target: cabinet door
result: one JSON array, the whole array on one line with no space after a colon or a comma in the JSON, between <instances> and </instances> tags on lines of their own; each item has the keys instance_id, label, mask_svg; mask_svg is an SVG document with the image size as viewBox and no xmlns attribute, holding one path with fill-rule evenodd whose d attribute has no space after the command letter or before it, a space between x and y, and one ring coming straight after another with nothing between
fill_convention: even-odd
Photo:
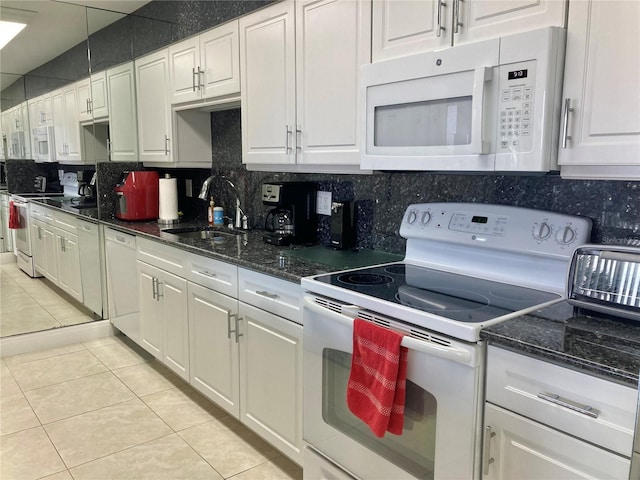
<instances>
[{"instance_id":1,"label":"cabinet door","mask_svg":"<svg viewBox=\"0 0 640 480\"><path fill-rule=\"evenodd\" d=\"M199 37L195 36L191 38L172 45L168 48L170 80L171 102L173 104L197 100L201 98L201 88L200 83L201 77L198 73L200 68L200 52Z\"/></svg>"},{"instance_id":2,"label":"cabinet door","mask_svg":"<svg viewBox=\"0 0 640 480\"><path fill-rule=\"evenodd\" d=\"M453 18L452 25L455 45L483 40L537 29L549 26L565 27L565 16L568 2L564 0L510 0L506 2L502 0L453 0L449 2L453 10Z\"/></svg>"},{"instance_id":3,"label":"cabinet door","mask_svg":"<svg viewBox=\"0 0 640 480\"><path fill-rule=\"evenodd\" d=\"M200 68L203 73L200 74L200 83L203 90L202 95L204 99L221 96L240 93L239 52L239 32L238 19L208 31L200 35Z\"/></svg>"},{"instance_id":4,"label":"cabinet door","mask_svg":"<svg viewBox=\"0 0 640 480\"><path fill-rule=\"evenodd\" d=\"M569 14L564 83L565 110L569 102L572 111L565 111L567 136L561 142L558 159L563 177L594 178L640 179L640 90L637 85L640 74L640 3L625 1L581 1L572 3Z\"/></svg>"},{"instance_id":5,"label":"cabinet door","mask_svg":"<svg viewBox=\"0 0 640 480\"><path fill-rule=\"evenodd\" d=\"M295 139L298 164L317 164L360 165L360 118L358 104L360 84L360 66L370 62L371 16L371 3L346 0L308 0L296 2L296 49L297 123Z\"/></svg>"},{"instance_id":6,"label":"cabinet door","mask_svg":"<svg viewBox=\"0 0 640 480\"><path fill-rule=\"evenodd\" d=\"M172 162L171 109L169 94L169 78L168 51L165 49L135 61L136 75L136 94L138 118L138 138L140 153L139 161L160 162Z\"/></svg>"},{"instance_id":7,"label":"cabinet door","mask_svg":"<svg viewBox=\"0 0 640 480\"><path fill-rule=\"evenodd\" d=\"M138 130L135 95L135 77L132 61L107 71L107 77L109 112L109 149L111 161L138 161Z\"/></svg>"},{"instance_id":8,"label":"cabinet door","mask_svg":"<svg viewBox=\"0 0 640 480\"><path fill-rule=\"evenodd\" d=\"M45 224L43 225L44 245L45 254L44 257L44 276L55 284L58 284L58 256L59 244L56 238L55 228Z\"/></svg>"},{"instance_id":9,"label":"cabinet door","mask_svg":"<svg viewBox=\"0 0 640 480\"><path fill-rule=\"evenodd\" d=\"M78 241L77 235L71 233L58 230L56 235L57 239L60 243L60 250L58 250L59 282L59 286L67 293L80 302L83 302L82 282L80 265Z\"/></svg>"},{"instance_id":10,"label":"cabinet door","mask_svg":"<svg viewBox=\"0 0 640 480\"><path fill-rule=\"evenodd\" d=\"M372 25L372 58L374 62L419 52L433 50L450 45L451 31L451 24L446 20L452 17L451 12L453 8L454 0L443 2L439 0L373 0Z\"/></svg>"},{"instance_id":11,"label":"cabinet door","mask_svg":"<svg viewBox=\"0 0 640 480\"><path fill-rule=\"evenodd\" d=\"M235 299L198 285L188 282L189 298L189 330L190 366L191 370L190 379L191 385L211 400L237 418L240 414L239 399L239 369L238 344L234 333L238 311L238 303Z\"/></svg>"},{"instance_id":12,"label":"cabinet door","mask_svg":"<svg viewBox=\"0 0 640 480\"><path fill-rule=\"evenodd\" d=\"M247 425L297 463L302 464L303 447L302 436L302 326L272 314L240 302L240 311L242 329L240 365L241 377L241 421Z\"/></svg>"},{"instance_id":13,"label":"cabinet door","mask_svg":"<svg viewBox=\"0 0 640 480\"><path fill-rule=\"evenodd\" d=\"M243 163L254 164L295 164L295 49L294 4L293 0L286 0L249 15L240 18L240 52L242 113L241 120L243 155Z\"/></svg>"},{"instance_id":14,"label":"cabinet door","mask_svg":"<svg viewBox=\"0 0 640 480\"><path fill-rule=\"evenodd\" d=\"M91 75L90 110L91 119L96 120L108 118L109 110L106 76L106 71L102 71Z\"/></svg>"},{"instance_id":15,"label":"cabinet door","mask_svg":"<svg viewBox=\"0 0 640 480\"><path fill-rule=\"evenodd\" d=\"M79 252L80 271L82 283L83 301L84 305L96 313L102 316L103 309L100 246L98 230L99 226L97 224L77 219L77 233Z\"/></svg>"},{"instance_id":16,"label":"cabinet door","mask_svg":"<svg viewBox=\"0 0 640 480\"><path fill-rule=\"evenodd\" d=\"M187 310L188 306L187 283L185 279L163 271L159 271L157 285L157 294L160 298L160 303L162 321L163 349L163 363L185 380L189 381L189 343Z\"/></svg>"},{"instance_id":17,"label":"cabinet door","mask_svg":"<svg viewBox=\"0 0 640 480\"><path fill-rule=\"evenodd\" d=\"M89 77L83 80L76 83L77 104L78 108L78 121L88 121L92 120L91 109L90 111L91 91L91 83Z\"/></svg>"},{"instance_id":18,"label":"cabinet door","mask_svg":"<svg viewBox=\"0 0 640 480\"><path fill-rule=\"evenodd\" d=\"M140 293L140 330L141 346L158 359L163 360L162 344L163 340L162 315L161 303L157 295L157 276L160 270L142 262L138 261L139 295Z\"/></svg>"},{"instance_id":19,"label":"cabinet door","mask_svg":"<svg viewBox=\"0 0 640 480\"><path fill-rule=\"evenodd\" d=\"M64 97L63 90L57 90L51 94L52 116L54 131L54 144L57 160L66 160L66 137L65 122Z\"/></svg>"},{"instance_id":20,"label":"cabinet door","mask_svg":"<svg viewBox=\"0 0 640 480\"><path fill-rule=\"evenodd\" d=\"M487 403L485 409L485 435L490 435L485 440L485 454L483 478L487 480L536 479L542 480L555 479L628 479L630 467L630 460L567 435L491 404ZM489 457L494 460L489 464Z\"/></svg>"},{"instance_id":21,"label":"cabinet door","mask_svg":"<svg viewBox=\"0 0 640 480\"><path fill-rule=\"evenodd\" d=\"M45 272L45 256L44 233L41 222L37 221L32 221L31 226L32 256L35 270L39 273L44 274Z\"/></svg>"},{"instance_id":22,"label":"cabinet door","mask_svg":"<svg viewBox=\"0 0 640 480\"><path fill-rule=\"evenodd\" d=\"M63 104L64 114L64 124L66 143L66 151L65 160L69 162L78 162L81 160L80 141L80 129L77 112L77 101L75 85L64 89L64 100Z\"/></svg>"}]
</instances>

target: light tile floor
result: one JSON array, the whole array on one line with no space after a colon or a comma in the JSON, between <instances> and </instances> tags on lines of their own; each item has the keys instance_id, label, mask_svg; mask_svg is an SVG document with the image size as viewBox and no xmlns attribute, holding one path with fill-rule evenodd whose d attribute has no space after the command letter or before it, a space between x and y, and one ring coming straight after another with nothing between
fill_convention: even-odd
<instances>
[{"instance_id":1,"label":"light tile floor","mask_svg":"<svg viewBox=\"0 0 640 480\"><path fill-rule=\"evenodd\" d=\"M125 337L117 336L54 349L2 358L0 362L0 480L43 479L52 480L215 479L231 478L235 480L302 479L301 469L225 412L218 408ZM62 297L44 281L32 279L19 270L15 264L2 264L0 268L0 334L7 335L61 326L88 320L80 310Z\"/></svg>"},{"instance_id":2,"label":"light tile floor","mask_svg":"<svg viewBox=\"0 0 640 480\"><path fill-rule=\"evenodd\" d=\"M0 479L5 480L38 479L58 480L207 479L302 479L301 469L236 420L214 405L124 337L116 336L55 349L1 358L0 364Z\"/></svg>"},{"instance_id":3,"label":"light tile floor","mask_svg":"<svg viewBox=\"0 0 640 480\"><path fill-rule=\"evenodd\" d=\"M90 311L63 296L54 286L42 278L35 279L28 276L18 268L17 263L0 264L0 336L5 337L18 334L33 332L93 321Z\"/></svg>"}]
</instances>

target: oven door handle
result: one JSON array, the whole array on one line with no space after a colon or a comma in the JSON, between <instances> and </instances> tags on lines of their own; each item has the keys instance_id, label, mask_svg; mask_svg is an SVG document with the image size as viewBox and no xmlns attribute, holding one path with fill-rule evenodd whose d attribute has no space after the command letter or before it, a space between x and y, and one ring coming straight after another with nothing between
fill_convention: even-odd
<instances>
[{"instance_id":1,"label":"oven door handle","mask_svg":"<svg viewBox=\"0 0 640 480\"><path fill-rule=\"evenodd\" d=\"M421 340L405 335L402 340L401 345L411 350L417 351L425 354L453 361L464 364L469 364L473 361L471 348L467 349L463 347L452 346L448 346L432 343L426 340ZM305 303L304 308L308 309L331 320L335 321L352 330L354 318L325 308L315 303L311 297L305 295ZM349 308L355 308L350 305Z\"/></svg>"}]
</instances>

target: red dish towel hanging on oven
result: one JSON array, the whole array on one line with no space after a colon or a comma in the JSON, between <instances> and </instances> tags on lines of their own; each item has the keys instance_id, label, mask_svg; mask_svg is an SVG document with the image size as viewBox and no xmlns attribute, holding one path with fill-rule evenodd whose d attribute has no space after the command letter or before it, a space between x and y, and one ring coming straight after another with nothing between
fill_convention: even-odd
<instances>
[{"instance_id":1,"label":"red dish towel hanging on oven","mask_svg":"<svg viewBox=\"0 0 640 480\"><path fill-rule=\"evenodd\" d=\"M21 229L20 223L19 212L18 208L13 201L9 201L9 229Z\"/></svg>"},{"instance_id":2,"label":"red dish towel hanging on oven","mask_svg":"<svg viewBox=\"0 0 640 480\"><path fill-rule=\"evenodd\" d=\"M403 430L406 389L407 348L400 346L403 335L394 331L383 328L361 319L354 319L353 351L351 368L347 391L347 403L351 412L368 425L375 436L382 437L388 431L399 436Z\"/></svg>"}]
</instances>

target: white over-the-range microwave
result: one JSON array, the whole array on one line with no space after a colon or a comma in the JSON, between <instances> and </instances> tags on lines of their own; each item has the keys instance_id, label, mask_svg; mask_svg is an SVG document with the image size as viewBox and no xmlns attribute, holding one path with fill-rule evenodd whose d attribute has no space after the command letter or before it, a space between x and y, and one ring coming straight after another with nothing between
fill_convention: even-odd
<instances>
[{"instance_id":1,"label":"white over-the-range microwave","mask_svg":"<svg viewBox=\"0 0 640 480\"><path fill-rule=\"evenodd\" d=\"M418 54L362 66L361 104L364 108L363 115L361 168L377 170L544 172L557 169L557 158L566 34L563 28L551 27L538 30L450 48L439 51Z\"/></svg>"}]
</instances>

